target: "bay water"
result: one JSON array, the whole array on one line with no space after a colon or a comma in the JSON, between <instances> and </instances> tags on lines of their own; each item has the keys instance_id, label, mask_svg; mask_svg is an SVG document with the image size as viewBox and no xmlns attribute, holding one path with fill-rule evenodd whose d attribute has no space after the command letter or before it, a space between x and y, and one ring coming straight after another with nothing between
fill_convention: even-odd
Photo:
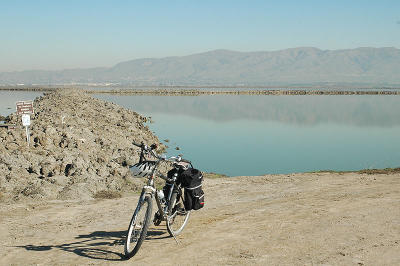
<instances>
[{"instance_id":1,"label":"bay water","mask_svg":"<svg viewBox=\"0 0 400 266\"><path fill-rule=\"evenodd\" d=\"M162 140L167 140L169 155L181 154L186 158L192 160L195 166L204 171L220 173L232 176L303 172L326 170L346 171L375 168L400 167L400 96L364 95L308 95L304 96L230 95L180 96L134 96L98 94L98 98L116 103L151 118L154 122L147 125Z\"/></svg>"}]
</instances>

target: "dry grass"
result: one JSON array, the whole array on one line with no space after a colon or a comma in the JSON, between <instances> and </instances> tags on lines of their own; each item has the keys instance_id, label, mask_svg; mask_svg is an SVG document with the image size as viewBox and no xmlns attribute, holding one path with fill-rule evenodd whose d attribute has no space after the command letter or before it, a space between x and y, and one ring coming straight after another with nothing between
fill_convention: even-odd
<instances>
[{"instance_id":1,"label":"dry grass","mask_svg":"<svg viewBox=\"0 0 400 266\"><path fill-rule=\"evenodd\" d=\"M358 171L359 173L368 174L393 174L400 173L400 168L387 168L383 169L366 169Z\"/></svg>"},{"instance_id":2,"label":"dry grass","mask_svg":"<svg viewBox=\"0 0 400 266\"><path fill-rule=\"evenodd\" d=\"M121 198L122 196L121 192L113 191L102 190L95 193L93 197L96 199L112 199Z\"/></svg>"},{"instance_id":3,"label":"dry grass","mask_svg":"<svg viewBox=\"0 0 400 266\"><path fill-rule=\"evenodd\" d=\"M400 168L385 168L383 169L365 169L357 171L341 171L327 170L323 170L312 172L310 173L335 173L340 174L351 173L370 174L370 175L375 174L393 174L400 173Z\"/></svg>"},{"instance_id":4,"label":"dry grass","mask_svg":"<svg viewBox=\"0 0 400 266\"><path fill-rule=\"evenodd\" d=\"M208 178L212 179L221 178L230 177L224 174L220 174L211 172L212 173L203 173L204 177L204 178Z\"/></svg>"}]
</instances>

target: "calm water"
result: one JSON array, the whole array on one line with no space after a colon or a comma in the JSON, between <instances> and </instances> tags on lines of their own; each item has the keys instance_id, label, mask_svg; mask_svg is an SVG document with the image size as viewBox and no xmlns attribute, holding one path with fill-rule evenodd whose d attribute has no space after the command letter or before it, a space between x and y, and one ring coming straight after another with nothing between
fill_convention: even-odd
<instances>
[{"instance_id":1,"label":"calm water","mask_svg":"<svg viewBox=\"0 0 400 266\"><path fill-rule=\"evenodd\" d=\"M0 91L0 115L1 115L5 116L10 114L11 113L16 111L16 102L19 101L33 100L37 97L43 95L43 93L42 92L38 92L16 91Z\"/></svg>"},{"instance_id":2,"label":"calm water","mask_svg":"<svg viewBox=\"0 0 400 266\"><path fill-rule=\"evenodd\" d=\"M285 173L324 170L356 170L370 168L400 167L400 96L235 96L225 95L192 97L188 96L131 96L97 95L96 97L113 102L136 111L146 116L150 116L156 122L148 125L158 135L161 140L170 139L168 154L182 154L193 161L198 168L205 171L221 173L233 176L242 175L258 175L268 173ZM180 151L174 149L178 146Z\"/></svg>"}]
</instances>

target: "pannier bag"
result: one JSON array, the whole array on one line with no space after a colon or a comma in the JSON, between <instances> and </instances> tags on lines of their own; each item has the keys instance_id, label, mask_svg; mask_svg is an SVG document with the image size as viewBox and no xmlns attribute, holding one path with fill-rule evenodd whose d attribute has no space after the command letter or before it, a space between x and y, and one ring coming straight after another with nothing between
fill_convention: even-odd
<instances>
[{"instance_id":1,"label":"pannier bag","mask_svg":"<svg viewBox=\"0 0 400 266\"><path fill-rule=\"evenodd\" d=\"M182 187L184 187L184 202L186 210L198 210L204 206L204 192L202 189L202 185L203 177L202 173L198 170L193 168L189 168L181 173L180 177L181 181Z\"/></svg>"},{"instance_id":2,"label":"pannier bag","mask_svg":"<svg viewBox=\"0 0 400 266\"><path fill-rule=\"evenodd\" d=\"M173 179L174 175L176 174L178 178L176 179L176 183L179 184L180 184L181 181L180 176L183 171L184 170L180 169L172 168L172 169L168 171L167 176L169 179ZM172 185L172 183L166 182L164 187L163 188L163 192L166 198L167 197L169 196L170 189ZM174 191L178 191L175 187ZM180 194L179 197L180 199Z\"/></svg>"}]
</instances>

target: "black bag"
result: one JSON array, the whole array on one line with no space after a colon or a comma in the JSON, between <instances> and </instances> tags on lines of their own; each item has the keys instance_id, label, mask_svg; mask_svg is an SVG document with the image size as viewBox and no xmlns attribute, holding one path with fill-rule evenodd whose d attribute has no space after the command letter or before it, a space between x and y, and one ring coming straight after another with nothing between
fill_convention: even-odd
<instances>
[{"instance_id":1,"label":"black bag","mask_svg":"<svg viewBox=\"0 0 400 266\"><path fill-rule=\"evenodd\" d=\"M200 187L193 190L188 190L190 189L185 188L184 195L184 201L185 209L188 210L197 210L203 207L204 207L204 192Z\"/></svg>"},{"instance_id":2,"label":"black bag","mask_svg":"<svg viewBox=\"0 0 400 266\"><path fill-rule=\"evenodd\" d=\"M184 188L184 202L186 210L198 210L204 206L204 192L202 189L202 185L203 177L202 173L198 170L193 168L189 168L181 173L180 178L181 176L181 183Z\"/></svg>"},{"instance_id":3,"label":"black bag","mask_svg":"<svg viewBox=\"0 0 400 266\"><path fill-rule=\"evenodd\" d=\"M184 170L180 169L172 168L172 169L168 171L167 176L169 179L173 179L174 175L177 174L176 184L180 184L181 180L180 176L183 171ZM165 198L168 198L172 184L173 183L166 182L164 188L163 186L163 191ZM176 187L175 187L174 191L178 191Z\"/></svg>"}]
</instances>

